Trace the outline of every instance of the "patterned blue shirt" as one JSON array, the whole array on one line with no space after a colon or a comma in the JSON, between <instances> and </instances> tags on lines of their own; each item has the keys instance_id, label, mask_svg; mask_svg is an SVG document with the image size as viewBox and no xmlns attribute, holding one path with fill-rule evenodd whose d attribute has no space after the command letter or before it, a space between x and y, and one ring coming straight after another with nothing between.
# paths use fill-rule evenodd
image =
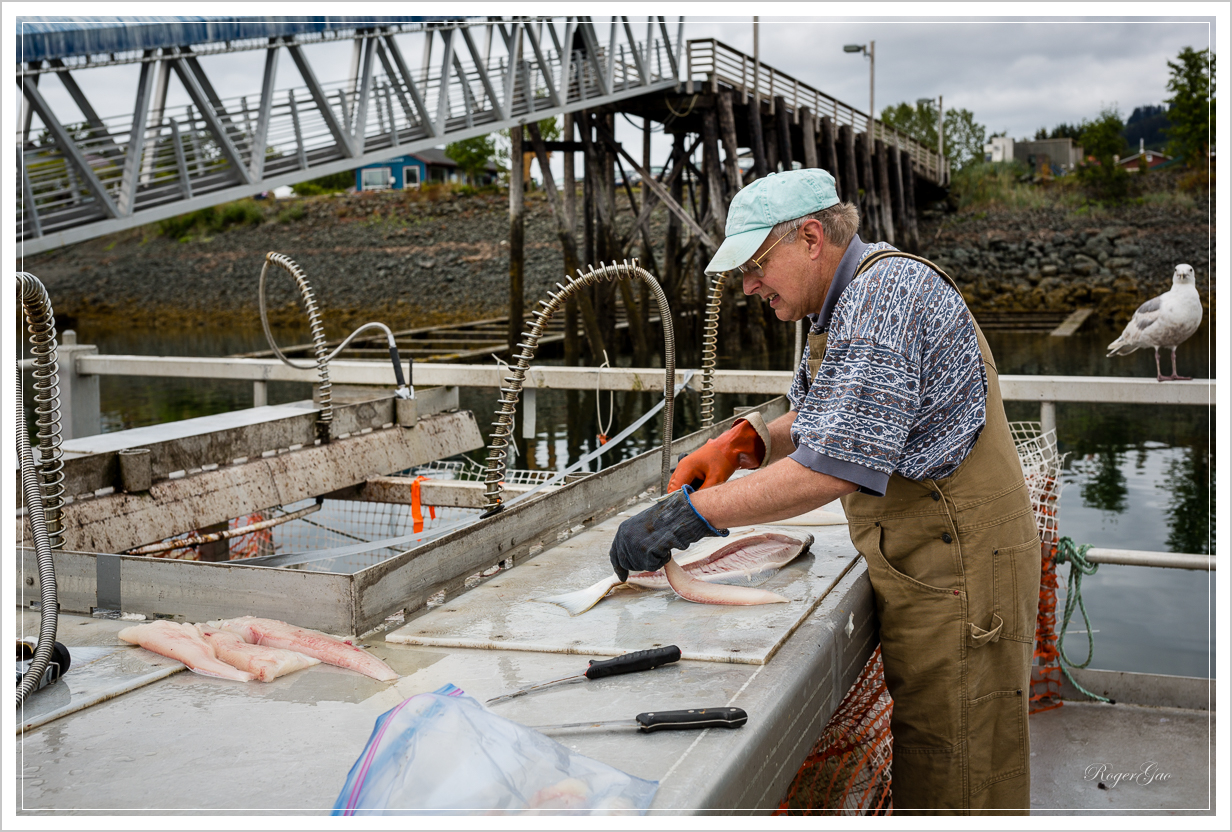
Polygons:
<instances>
[{"instance_id":1,"label":"patterned blue shirt","mask_svg":"<svg viewBox=\"0 0 1232 832\"><path fill-rule=\"evenodd\" d=\"M886 243L866 244L856 237L850 243L837 269L820 314L809 315L812 333L828 332L826 355L815 379L809 379L807 347L788 394L796 417L790 433L796 449L790 457L807 467L855 483L862 492L883 496L892 472L912 480L939 479L953 472L973 447L985 423L988 382L973 322L961 295L933 269L907 258L887 258L857 278L854 271L867 255L894 248Z\"/></svg>"}]
</instances>

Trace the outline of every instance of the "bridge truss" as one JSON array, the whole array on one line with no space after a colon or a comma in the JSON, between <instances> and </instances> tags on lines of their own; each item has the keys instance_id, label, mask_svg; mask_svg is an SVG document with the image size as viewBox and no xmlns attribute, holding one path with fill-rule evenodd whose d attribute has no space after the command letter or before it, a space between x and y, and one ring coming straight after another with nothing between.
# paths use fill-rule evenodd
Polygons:
<instances>
[{"instance_id":1,"label":"bridge truss","mask_svg":"<svg viewBox=\"0 0 1232 832\"><path fill-rule=\"evenodd\" d=\"M684 19L614 17L605 25L580 16L547 19L513 18L381 25L325 34L297 34L247 40L161 46L124 54L83 55L34 60L19 66L17 78L23 106L19 140L18 235L24 254L33 254L288 185L559 114L591 108L675 87L680 77ZM121 63L140 64L132 113L101 118L74 77L97 67ZM259 94L221 97L202 65L202 56L246 49L266 52ZM350 75L339 80L321 81L305 46L328 39L353 41ZM43 85L54 78L63 85L85 120L66 124L49 106ZM295 65L303 84L279 89L276 78L284 52ZM178 82L191 103L167 107L168 89ZM409 43L420 49L414 68L403 49Z\"/></svg>"}]
</instances>

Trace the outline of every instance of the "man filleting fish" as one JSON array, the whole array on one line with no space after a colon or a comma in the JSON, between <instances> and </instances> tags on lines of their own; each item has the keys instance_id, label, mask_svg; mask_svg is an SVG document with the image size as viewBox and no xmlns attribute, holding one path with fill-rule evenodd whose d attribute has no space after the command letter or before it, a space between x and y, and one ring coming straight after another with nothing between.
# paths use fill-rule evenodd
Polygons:
<instances>
[{"instance_id":1,"label":"man filleting fish","mask_svg":"<svg viewBox=\"0 0 1232 832\"><path fill-rule=\"evenodd\" d=\"M737 193L730 207L725 239L706 269L711 274L740 270L745 294L762 296L782 321L809 320L809 341L789 392L790 412L768 424L753 415L680 461L665 499L620 525L610 552L617 577L662 568L673 551L731 528L792 517L842 498L853 544L866 560L875 597L886 682L893 699L893 799L895 812L1029 812L1029 683L1041 567L1039 538L1018 458L1007 423L991 351L952 280L933 264L882 243L866 244L858 237L858 208L839 201L833 177L821 169L803 169L760 178ZM760 469L727 483L737 468Z\"/></svg>"}]
</instances>

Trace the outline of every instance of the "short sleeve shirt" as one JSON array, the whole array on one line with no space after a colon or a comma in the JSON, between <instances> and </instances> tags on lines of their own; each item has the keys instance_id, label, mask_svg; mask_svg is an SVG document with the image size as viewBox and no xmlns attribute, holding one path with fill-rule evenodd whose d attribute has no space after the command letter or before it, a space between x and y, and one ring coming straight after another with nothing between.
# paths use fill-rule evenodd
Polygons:
<instances>
[{"instance_id":1,"label":"short sleeve shirt","mask_svg":"<svg viewBox=\"0 0 1232 832\"><path fill-rule=\"evenodd\" d=\"M985 424L988 381L972 318L957 290L931 267L909 258L886 258L856 278L855 272L861 262L876 251L895 250L886 243L866 244L854 237L839 265L821 311L809 317L813 333L827 332L827 351L815 378L808 378L809 351L807 347L788 394L792 409L798 413L790 432L796 448L790 457L809 468L855 483L862 492L882 496L893 472L912 480L939 479L952 473L972 449Z\"/></svg>"}]
</instances>

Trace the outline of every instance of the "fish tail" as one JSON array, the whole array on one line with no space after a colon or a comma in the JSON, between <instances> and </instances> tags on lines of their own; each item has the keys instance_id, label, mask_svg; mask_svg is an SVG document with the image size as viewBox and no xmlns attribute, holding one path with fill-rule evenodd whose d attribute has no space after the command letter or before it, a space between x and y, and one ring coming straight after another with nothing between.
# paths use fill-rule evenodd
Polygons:
<instances>
[{"instance_id":1,"label":"fish tail","mask_svg":"<svg viewBox=\"0 0 1232 832\"><path fill-rule=\"evenodd\" d=\"M543 602L555 604L565 609L571 616L575 616L588 610L600 601L614 587L622 582L616 576L612 575L586 588L561 595L536 599Z\"/></svg>"}]
</instances>

